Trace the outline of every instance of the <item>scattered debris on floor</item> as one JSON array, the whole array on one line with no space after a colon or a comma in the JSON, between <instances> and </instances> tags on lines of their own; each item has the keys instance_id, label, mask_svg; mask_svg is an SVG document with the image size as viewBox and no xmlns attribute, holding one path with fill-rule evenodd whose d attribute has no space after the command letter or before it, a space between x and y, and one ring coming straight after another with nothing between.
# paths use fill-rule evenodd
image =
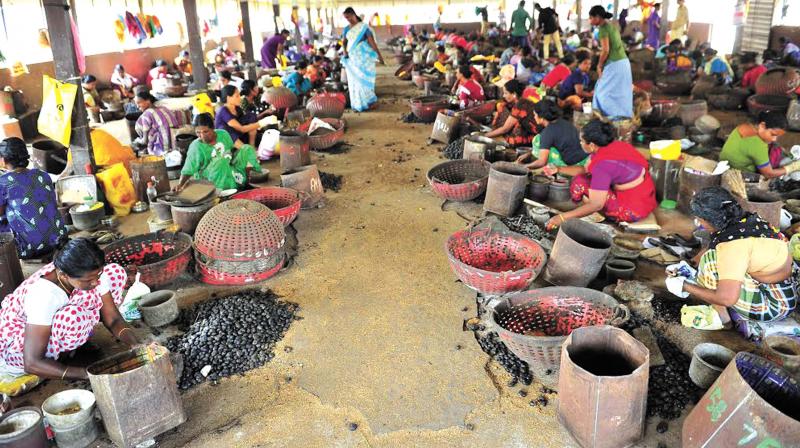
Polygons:
<instances>
[{"instance_id":1,"label":"scattered debris on floor","mask_svg":"<svg viewBox=\"0 0 800 448\"><path fill-rule=\"evenodd\" d=\"M514 387L519 381L525 385L530 385L533 380L528 364L512 353L498 338L497 333L489 333L484 336L480 336L479 332L475 332L475 336L482 350L496 361L512 376L512 380L508 387Z\"/></svg>"},{"instance_id":2,"label":"scattered debris on floor","mask_svg":"<svg viewBox=\"0 0 800 448\"><path fill-rule=\"evenodd\" d=\"M187 389L206 380L213 381L262 366L273 358L275 343L281 339L296 316L298 305L282 301L271 291L265 292L253 289L244 291L222 298L213 298L181 313L178 327L186 333L168 339L165 346L172 352L180 353L184 359L184 371L179 381L180 389Z\"/></svg>"},{"instance_id":3,"label":"scattered debris on floor","mask_svg":"<svg viewBox=\"0 0 800 448\"><path fill-rule=\"evenodd\" d=\"M535 240L539 240L549 238L549 234L530 217L525 215L519 215L512 217L504 217L500 220L513 232L518 233Z\"/></svg>"},{"instance_id":4,"label":"scattered debris on floor","mask_svg":"<svg viewBox=\"0 0 800 448\"><path fill-rule=\"evenodd\" d=\"M446 158L451 160L460 159L463 157L464 144L466 137L465 136L455 140L446 146L443 151L443 154Z\"/></svg>"},{"instance_id":5,"label":"scattered debris on floor","mask_svg":"<svg viewBox=\"0 0 800 448\"><path fill-rule=\"evenodd\" d=\"M319 170L320 179L324 190L331 190L337 192L341 189L343 176L325 172Z\"/></svg>"},{"instance_id":6,"label":"scattered debris on floor","mask_svg":"<svg viewBox=\"0 0 800 448\"><path fill-rule=\"evenodd\" d=\"M412 112L408 112L401 115L400 120L401 121L405 123L413 124L414 123L420 123L424 124L425 122L424 120L420 119L413 114Z\"/></svg>"}]
</instances>

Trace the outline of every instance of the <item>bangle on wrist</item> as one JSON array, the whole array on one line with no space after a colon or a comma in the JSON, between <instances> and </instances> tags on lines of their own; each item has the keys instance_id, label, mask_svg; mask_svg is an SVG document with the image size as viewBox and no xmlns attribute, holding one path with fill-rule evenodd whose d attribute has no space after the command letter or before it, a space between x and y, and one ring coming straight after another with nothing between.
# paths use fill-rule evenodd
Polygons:
<instances>
[{"instance_id":1,"label":"bangle on wrist","mask_svg":"<svg viewBox=\"0 0 800 448\"><path fill-rule=\"evenodd\" d=\"M64 380L68 371L69 367L67 365L64 370L61 376L61 380Z\"/></svg>"},{"instance_id":2,"label":"bangle on wrist","mask_svg":"<svg viewBox=\"0 0 800 448\"><path fill-rule=\"evenodd\" d=\"M561 214L559 214L558 217L560 218L562 223L566 222L565 221L565 219L563 215Z\"/></svg>"},{"instance_id":3,"label":"bangle on wrist","mask_svg":"<svg viewBox=\"0 0 800 448\"><path fill-rule=\"evenodd\" d=\"M118 339L120 338L122 333L127 330L131 330L130 329L129 327L125 327L117 333L117 337Z\"/></svg>"}]
</instances>

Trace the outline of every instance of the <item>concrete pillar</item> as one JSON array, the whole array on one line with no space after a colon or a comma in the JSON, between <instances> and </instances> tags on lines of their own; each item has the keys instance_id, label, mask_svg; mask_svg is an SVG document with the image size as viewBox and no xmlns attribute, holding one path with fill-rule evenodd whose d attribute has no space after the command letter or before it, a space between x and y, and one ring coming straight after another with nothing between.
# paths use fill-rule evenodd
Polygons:
<instances>
[{"instance_id":1,"label":"concrete pillar","mask_svg":"<svg viewBox=\"0 0 800 448\"><path fill-rule=\"evenodd\" d=\"M311 42L313 42L314 38L314 32L311 13L311 2L310 0L306 0L307 23L307 27Z\"/></svg>"},{"instance_id":2,"label":"concrete pillar","mask_svg":"<svg viewBox=\"0 0 800 448\"><path fill-rule=\"evenodd\" d=\"M256 80L256 74L255 60L256 56L252 36L250 17L249 4L248 0L240 0L240 6L243 28L243 36L245 51L244 61L247 68L247 78L251 80Z\"/></svg>"},{"instance_id":3,"label":"concrete pillar","mask_svg":"<svg viewBox=\"0 0 800 448\"><path fill-rule=\"evenodd\" d=\"M619 13L619 0L614 0L613 7L614 8L613 13L616 19L618 17Z\"/></svg>"},{"instance_id":4,"label":"concrete pillar","mask_svg":"<svg viewBox=\"0 0 800 448\"><path fill-rule=\"evenodd\" d=\"M71 127L70 148L75 174L88 174L88 171L95 172L94 159L86 110L80 85L80 75L74 45L73 35L71 31L70 10L69 3L65 0L43 0L47 27L49 32L56 79L78 85L78 94L76 98L71 119Z\"/></svg>"},{"instance_id":5,"label":"concrete pillar","mask_svg":"<svg viewBox=\"0 0 800 448\"><path fill-rule=\"evenodd\" d=\"M660 38L661 42L669 44L668 42L664 42L666 35L669 30L669 19L668 21L669 12L671 8L672 0L662 0L661 5L661 21Z\"/></svg>"},{"instance_id":6,"label":"concrete pillar","mask_svg":"<svg viewBox=\"0 0 800 448\"><path fill-rule=\"evenodd\" d=\"M582 5L581 0L575 0L576 10L576 25L578 33L582 32L581 31L582 21Z\"/></svg>"},{"instance_id":7,"label":"concrete pillar","mask_svg":"<svg viewBox=\"0 0 800 448\"><path fill-rule=\"evenodd\" d=\"M202 91L206 91L209 80L209 75L206 67L202 41L200 36L199 23L196 6L196 0L183 0L183 4L187 27L187 35L189 46L190 59L192 64L193 87L197 90Z\"/></svg>"},{"instance_id":8,"label":"concrete pillar","mask_svg":"<svg viewBox=\"0 0 800 448\"><path fill-rule=\"evenodd\" d=\"M274 24L275 34L277 34L281 31L278 27L278 23L277 19L280 15L280 7L279 0L274 0L272 1L273 9L273 18Z\"/></svg>"}]
</instances>

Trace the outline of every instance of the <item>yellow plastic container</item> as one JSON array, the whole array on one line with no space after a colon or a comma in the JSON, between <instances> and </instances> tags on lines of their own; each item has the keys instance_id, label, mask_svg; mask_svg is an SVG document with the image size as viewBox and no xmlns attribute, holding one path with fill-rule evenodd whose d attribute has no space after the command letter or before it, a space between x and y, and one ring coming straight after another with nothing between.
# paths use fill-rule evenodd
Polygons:
<instances>
[{"instance_id":1,"label":"yellow plastic container","mask_svg":"<svg viewBox=\"0 0 800 448\"><path fill-rule=\"evenodd\" d=\"M651 157L663 160L676 160L680 158L681 154L681 146L679 140L659 140L651 142L649 146Z\"/></svg>"}]
</instances>

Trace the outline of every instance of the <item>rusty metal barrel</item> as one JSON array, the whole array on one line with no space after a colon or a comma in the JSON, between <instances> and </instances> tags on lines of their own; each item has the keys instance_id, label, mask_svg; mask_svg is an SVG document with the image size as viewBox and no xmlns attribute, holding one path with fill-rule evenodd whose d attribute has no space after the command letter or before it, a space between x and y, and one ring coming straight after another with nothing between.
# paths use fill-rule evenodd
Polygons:
<instances>
[{"instance_id":1,"label":"rusty metal barrel","mask_svg":"<svg viewBox=\"0 0 800 448\"><path fill-rule=\"evenodd\" d=\"M521 165L509 162L495 162L491 166L486 194L483 206L484 210L505 216L512 216L520 205L524 196L527 187L528 179L528 169Z\"/></svg>"},{"instance_id":2,"label":"rusty metal barrel","mask_svg":"<svg viewBox=\"0 0 800 448\"><path fill-rule=\"evenodd\" d=\"M119 447L132 447L163 433L185 422L186 418L183 408L168 350L160 345L152 344L127 351L90 365L87 370L90 383L97 400L97 405L102 415L103 423L110 439Z\"/></svg>"},{"instance_id":3,"label":"rusty metal barrel","mask_svg":"<svg viewBox=\"0 0 800 448\"><path fill-rule=\"evenodd\" d=\"M766 359L750 353L740 351L685 419L682 428L682 448L717 447L800 447L800 384L785 370Z\"/></svg>"},{"instance_id":4,"label":"rusty metal barrel","mask_svg":"<svg viewBox=\"0 0 800 448\"><path fill-rule=\"evenodd\" d=\"M649 351L645 346L623 330L611 326L603 325L578 328L574 330L562 346L559 385L558 417L560 421L582 448L619 448L631 446L644 435L649 371Z\"/></svg>"},{"instance_id":5,"label":"rusty metal barrel","mask_svg":"<svg viewBox=\"0 0 800 448\"><path fill-rule=\"evenodd\" d=\"M130 164L131 177L138 200L147 202L148 200L146 193L147 183L153 181L158 194L170 192L170 185L166 163L163 157L153 156L145 156L131 161Z\"/></svg>"},{"instance_id":6,"label":"rusty metal barrel","mask_svg":"<svg viewBox=\"0 0 800 448\"><path fill-rule=\"evenodd\" d=\"M679 175L678 209L687 214L691 213L690 208L690 203L696 192L708 187L721 186L722 175L699 174L693 173L682 169Z\"/></svg>"},{"instance_id":7,"label":"rusty metal barrel","mask_svg":"<svg viewBox=\"0 0 800 448\"><path fill-rule=\"evenodd\" d=\"M321 204L324 199L324 190L322 186L320 175L316 165L308 165L299 167L291 171L281 174L281 186L285 188L290 188L300 192L303 197L302 208L306 209L315 207Z\"/></svg>"},{"instance_id":8,"label":"rusty metal barrel","mask_svg":"<svg viewBox=\"0 0 800 448\"><path fill-rule=\"evenodd\" d=\"M776 193L764 190L753 188L747 189L748 200L742 202L742 207L746 210L757 214L776 228L780 228L781 210L784 204L780 195Z\"/></svg>"},{"instance_id":9,"label":"rusty metal barrel","mask_svg":"<svg viewBox=\"0 0 800 448\"><path fill-rule=\"evenodd\" d=\"M61 174L65 169L67 161L67 153L68 149L60 143L53 140L42 140L32 144L31 157L34 167L51 174Z\"/></svg>"},{"instance_id":10,"label":"rusty metal barrel","mask_svg":"<svg viewBox=\"0 0 800 448\"><path fill-rule=\"evenodd\" d=\"M15 290L24 280L24 278L17 252L13 233L9 232L0 233L0 301Z\"/></svg>"},{"instance_id":11,"label":"rusty metal barrel","mask_svg":"<svg viewBox=\"0 0 800 448\"><path fill-rule=\"evenodd\" d=\"M280 134L279 140L280 162L281 172L285 173L302 166L310 165L311 161L309 152L310 142L308 135L306 133L298 131L285 131Z\"/></svg>"},{"instance_id":12,"label":"rusty metal barrel","mask_svg":"<svg viewBox=\"0 0 800 448\"><path fill-rule=\"evenodd\" d=\"M596 225L577 219L570 219L563 223L560 228L553 246L548 264L545 269L543 279L554 285L561 286L572 286L585 287L598 275L612 246L612 239L610 235L604 232Z\"/></svg>"}]
</instances>

